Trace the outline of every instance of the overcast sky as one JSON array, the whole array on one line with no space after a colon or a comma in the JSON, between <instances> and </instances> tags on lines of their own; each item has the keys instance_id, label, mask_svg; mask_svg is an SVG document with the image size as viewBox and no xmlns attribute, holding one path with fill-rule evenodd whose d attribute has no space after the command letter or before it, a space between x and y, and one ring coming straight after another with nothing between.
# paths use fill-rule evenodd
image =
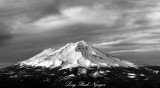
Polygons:
<instances>
[{"instance_id":1,"label":"overcast sky","mask_svg":"<svg viewBox=\"0 0 160 88\"><path fill-rule=\"evenodd\" d=\"M160 65L160 17L160 0L0 0L0 67L4 67L29 58L47 48L53 48L57 49L67 43L72 42L76 42L80 40L84 40L106 52L116 56L120 58L128 60L137 64L141 64Z\"/></svg>"}]
</instances>

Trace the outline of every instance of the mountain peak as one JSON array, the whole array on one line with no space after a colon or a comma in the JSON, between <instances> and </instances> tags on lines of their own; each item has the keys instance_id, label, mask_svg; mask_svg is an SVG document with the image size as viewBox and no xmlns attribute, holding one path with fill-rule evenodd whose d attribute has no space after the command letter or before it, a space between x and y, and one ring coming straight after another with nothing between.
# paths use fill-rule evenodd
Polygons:
<instances>
[{"instance_id":1,"label":"mountain peak","mask_svg":"<svg viewBox=\"0 0 160 88\"><path fill-rule=\"evenodd\" d=\"M75 43L70 43L66 44L66 47L74 47L72 48L81 47L90 46L88 43L83 40L79 41Z\"/></svg>"},{"instance_id":2,"label":"mountain peak","mask_svg":"<svg viewBox=\"0 0 160 88\"><path fill-rule=\"evenodd\" d=\"M83 40L80 41L76 42L76 44L77 44L80 45L78 44L82 45L86 45L88 43Z\"/></svg>"},{"instance_id":3,"label":"mountain peak","mask_svg":"<svg viewBox=\"0 0 160 88\"><path fill-rule=\"evenodd\" d=\"M65 68L70 68L80 66L86 67L95 66L100 66L113 67L117 66L130 67L135 67L135 65L134 64L127 61L121 60L103 52L99 50L88 44L84 40L73 43L69 43L64 46L63 47L59 49L54 51L53 49L47 49L42 52L43 53L38 54L35 56L27 60L20 62L20 65L40 66L52 68L60 66L64 69Z\"/></svg>"}]
</instances>

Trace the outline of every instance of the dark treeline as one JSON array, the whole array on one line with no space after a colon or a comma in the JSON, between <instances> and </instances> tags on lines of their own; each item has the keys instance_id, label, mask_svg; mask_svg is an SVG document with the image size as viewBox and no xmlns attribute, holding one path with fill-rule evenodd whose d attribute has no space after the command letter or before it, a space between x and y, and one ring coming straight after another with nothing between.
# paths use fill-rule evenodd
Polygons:
<instances>
[{"instance_id":1,"label":"dark treeline","mask_svg":"<svg viewBox=\"0 0 160 88\"><path fill-rule=\"evenodd\" d=\"M27 66L21 67L17 65L15 65L0 70L0 88L74 88L95 88L93 87L98 88L98 87L103 88L160 88L160 67L158 66L145 66L137 68L133 68L115 67L111 68L101 67L92 67L88 68L80 67L65 69L64 70L60 69L62 67L58 67L53 69L38 67L31 67ZM71 85L69 84L75 84L75 86Z\"/></svg>"}]
</instances>

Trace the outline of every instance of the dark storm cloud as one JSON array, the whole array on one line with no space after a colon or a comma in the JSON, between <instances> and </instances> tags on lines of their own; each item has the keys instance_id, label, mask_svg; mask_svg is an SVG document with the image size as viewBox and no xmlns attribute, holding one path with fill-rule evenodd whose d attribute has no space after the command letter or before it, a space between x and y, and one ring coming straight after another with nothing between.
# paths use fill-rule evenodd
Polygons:
<instances>
[{"instance_id":1,"label":"dark storm cloud","mask_svg":"<svg viewBox=\"0 0 160 88\"><path fill-rule=\"evenodd\" d=\"M0 47L4 46L11 37L11 35L4 34L0 34Z\"/></svg>"},{"instance_id":2,"label":"dark storm cloud","mask_svg":"<svg viewBox=\"0 0 160 88\"><path fill-rule=\"evenodd\" d=\"M4 46L12 37L12 36L9 31L7 27L2 23L0 21L0 47Z\"/></svg>"},{"instance_id":3,"label":"dark storm cloud","mask_svg":"<svg viewBox=\"0 0 160 88\"><path fill-rule=\"evenodd\" d=\"M4 18L5 16L6 18L10 17L10 19L3 19L4 21L7 20L14 20L11 18L15 18L24 17L22 16L27 17L34 21L35 20L39 19L44 16L51 14L58 14L59 12L59 3L54 0L28 0L29 1L25 0L5 0L7 1L3 0L5 1L2 3L4 5L0 6L0 16Z\"/></svg>"},{"instance_id":4,"label":"dark storm cloud","mask_svg":"<svg viewBox=\"0 0 160 88\"><path fill-rule=\"evenodd\" d=\"M15 25L24 24L24 25L35 21L51 14L59 14L59 5L60 5L62 0L61 1L55 0L27 0L0 0L0 47L4 45L4 44L8 44L9 40L13 38L15 36L17 36L17 34L14 34L15 29L17 31L15 28ZM21 32L21 29L20 30Z\"/></svg>"}]
</instances>

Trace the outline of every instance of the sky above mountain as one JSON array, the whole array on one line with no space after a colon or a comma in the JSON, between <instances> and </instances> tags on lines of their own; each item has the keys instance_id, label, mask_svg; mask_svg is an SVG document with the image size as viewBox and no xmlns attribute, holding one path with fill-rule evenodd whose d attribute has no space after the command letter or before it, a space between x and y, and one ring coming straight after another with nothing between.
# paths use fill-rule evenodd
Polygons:
<instances>
[{"instance_id":1,"label":"sky above mountain","mask_svg":"<svg viewBox=\"0 0 160 88\"><path fill-rule=\"evenodd\" d=\"M159 57L160 49L160 1L158 0L0 0L0 68L8 65L13 64L19 61L27 59L47 48L54 48L56 49L70 42L76 42L80 40L84 40L89 43L96 47L101 49L106 52L116 56L136 63L141 64L159 65L160 61Z\"/></svg>"}]
</instances>

